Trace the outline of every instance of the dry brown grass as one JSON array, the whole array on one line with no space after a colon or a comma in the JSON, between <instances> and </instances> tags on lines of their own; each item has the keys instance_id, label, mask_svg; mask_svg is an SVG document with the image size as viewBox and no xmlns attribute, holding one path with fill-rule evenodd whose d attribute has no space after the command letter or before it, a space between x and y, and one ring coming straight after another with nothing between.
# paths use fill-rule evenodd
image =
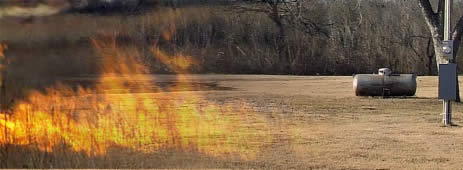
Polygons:
<instances>
[{"instance_id":1,"label":"dry brown grass","mask_svg":"<svg viewBox=\"0 0 463 170\"><path fill-rule=\"evenodd\" d=\"M263 99L262 105L269 105L278 108L286 108L290 109L280 115L284 117L284 125L280 126L282 133L291 136L293 140L280 140L280 143L271 146L263 156L263 160L269 160L272 164L290 167L306 168L308 167L334 169L381 169L446 168L455 169L461 167L461 160L458 155L463 152L459 135L463 132L459 126L448 128L442 127L440 123L441 104L436 98L436 84L437 77L420 77L417 96L409 98L386 98L354 97L351 87L351 77L298 77L291 80L285 79L277 79L260 83L249 79L233 85L238 86L251 92L257 92L257 98ZM454 105L455 124L461 124L460 112L462 105L458 103ZM276 156L281 150L285 156Z\"/></svg>"},{"instance_id":2,"label":"dry brown grass","mask_svg":"<svg viewBox=\"0 0 463 170\"><path fill-rule=\"evenodd\" d=\"M462 142L460 126L445 128L440 126L440 103L436 98L437 77L420 77L417 97L405 98L381 98L353 97L351 77L308 77L286 76L232 75L190 75L196 86L169 93L155 100L168 100L169 96L188 96L194 91L202 96L194 103L187 103L181 106L195 108L212 102L218 108L233 106L232 110L220 110L217 115L232 115L232 119L244 119L243 115L234 113L242 110L249 115L265 118L259 121L246 119L235 124L237 128L233 132L244 133L248 136L265 133L265 140L258 138L248 139L234 133L224 136L244 153L259 148L250 158L238 153L226 155L215 155L184 148L167 148L144 153L126 147L112 146L104 155L91 155L73 150L66 142L55 146L54 152L48 152L38 149L35 144L23 145L6 144L0 147L0 168L204 168L285 168L366 169L457 168L461 167ZM7 95L21 101L28 96L29 91L50 87L64 79L74 76L71 86L84 82L90 86L95 84L94 80L98 79L101 62L88 39L104 33L119 33L122 42L126 43L122 49L133 49L149 59L150 45L159 45L168 53L187 53L206 64L222 61L228 66L230 61L239 61L251 65L257 60L262 60L263 67L272 61L257 57L250 59L244 55L231 56L226 61L218 60L221 54L228 53L232 54L236 44L220 44L229 47L215 51L209 41L202 47L187 45L180 47L167 43L162 46L162 41L175 40L176 29L182 29L188 25L190 29L206 24L213 14L209 12L197 13L198 9L191 8L180 11L167 10L162 12L168 15L125 16L108 17L81 15L54 16L40 19L30 23L20 23L12 18L2 20L0 31L0 41L6 42L9 48L4 54L12 59L8 72ZM154 80L159 87L177 83L174 75L156 75L154 79L134 80L133 84L143 85ZM140 90L130 89L105 89L111 92L124 91L132 91L129 95L155 98L158 91L149 89ZM254 46L242 46L262 56L275 54L270 50ZM95 111L84 107L81 101L76 107L67 110L67 114L74 114L79 111L91 114ZM460 125L459 110L463 109L462 104L455 104L455 124ZM65 104L48 102L45 107L51 109ZM225 34L230 43L239 35L246 34ZM224 141L223 137L208 136L209 141ZM269 128L264 130L253 128L264 123ZM265 27L267 21L258 20L255 24ZM240 26L237 30L246 32L245 27ZM199 40L202 34L190 39ZM232 25L235 16L229 16ZM147 29L140 29L140 25L145 25ZM205 84L212 88L200 87ZM124 41L124 37L130 37L128 41Z\"/></svg>"},{"instance_id":3,"label":"dry brown grass","mask_svg":"<svg viewBox=\"0 0 463 170\"><path fill-rule=\"evenodd\" d=\"M207 154L177 150L162 150L147 154L116 147L102 157L89 157L82 153L78 153L62 149L58 152L48 153L17 146L2 146L3 167L21 167L106 168L271 168L296 168L305 169L310 168L341 169L416 169L431 168L458 169L463 161L460 156L463 152L460 111L463 107L459 103L454 105L454 127L442 127L440 121L441 104L436 98L437 77L418 77L419 86L416 97L402 98L385 98L355 97L351 87L351 77L316 77L221 75L193 75L194 80L204 82L215 82L222 86L236 88L231 91L203 91L197 92L205 97L200 102L233 105L240 109L242 101L248 105L244 109L253 114L266 117L265 122L269 128L266 133L272 140L255 141L264 146L253 159L242 159L238 156L212 156ZM162 75L155 78L159 83L173 81L173 76ZM174 92L185 96L191 92ZM245 141L244 145L255 145ZM257 122L249 121L249 126ZM67 148L65 144L61 148Z\"/></svg>"}]
</instances>

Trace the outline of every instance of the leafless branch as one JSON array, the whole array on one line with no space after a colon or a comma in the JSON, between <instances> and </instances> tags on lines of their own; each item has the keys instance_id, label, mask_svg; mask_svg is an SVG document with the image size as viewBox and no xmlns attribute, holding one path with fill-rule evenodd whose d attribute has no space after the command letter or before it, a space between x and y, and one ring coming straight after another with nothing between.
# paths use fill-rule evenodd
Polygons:
<instances>
[{"instance_id":1,"label":"leafless branch","mask_svg":"<svg viewBox=\"0 0 463 170\"><path fill-rule=\"evenodd\" d=\"M460 42L463 32L463 17L461 17L458 22L456 26L455 27L453 34L453 36L452 36L454 40L459 40Z\"/></svg>"},{"instance_id":2,"label":"leafless branch","mask_svg":"<svg viewBox=\"0 0 463 170\"><path fill-rule=\"evenodd\" d=\"M439 25L438 15L435 14L437 13L434 13L432 6L429 0L418 0L419 4L420 8L421 7L423 15L425 16L426 21L428 24L429 25L433 27L438 27Z\"/></svg>"}]
</instances>

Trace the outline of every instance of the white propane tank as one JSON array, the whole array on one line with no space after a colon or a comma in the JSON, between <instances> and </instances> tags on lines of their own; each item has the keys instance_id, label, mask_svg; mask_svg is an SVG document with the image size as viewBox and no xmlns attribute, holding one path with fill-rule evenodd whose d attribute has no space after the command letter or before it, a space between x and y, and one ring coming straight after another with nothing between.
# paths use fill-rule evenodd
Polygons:
<instances>
[{"instance_id":1,"label":"white propane tank","mask_svg":"<svg viewBox=\"0 0 463 170\"><path fill-rule=\"evenodd\" d=\"M354 76L353 83L353 87L356 96L414 96L416 92L417 84L416 79L416 75L412 74L391 74L392 72L388 69L383 68L379 70L379 74L358 74Z\"/></svg>"}]
</instances>

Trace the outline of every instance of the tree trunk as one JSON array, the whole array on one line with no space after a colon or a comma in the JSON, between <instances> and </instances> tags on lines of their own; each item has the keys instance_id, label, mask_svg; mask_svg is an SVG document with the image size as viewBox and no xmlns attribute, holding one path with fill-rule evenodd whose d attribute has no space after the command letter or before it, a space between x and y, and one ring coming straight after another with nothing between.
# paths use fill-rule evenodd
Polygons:
<instances>
[{"instance_id":1,"label":"tree trunk","mask_svg":"<svg viewBox=\"0 0 463 170\"><path fill-rule=\"evenodd\" d=\"M277 41L279 60L280 72L284 72L286 73L288 71L289 61L288 57L287 52L286 30L279 12L279 3L275 3L273 4L268 4L270 7L272 12L269 15L273 22L275 23L279 30L278 43Z\"/></svg>"},{"instance_id":2,"label":"tree trunk","mask_svg":"<svg viewBox=\"0 0 463 170\"><path fill-rule=\"evenodd\" d=\"M454 41L454 57L455 63L457 60L457 54L459 50L459 48L461 44L461 40L463 32L463 17L461 17L458 22L453 33L452 38ZM457 68L457 88L456 90L457 100L455 101L459 102L461 101L459 87L458 70Z\"/></svg>"},{"instance_id":3,"label":"tree trunk","mask_svg":"<svg viewBox=\"0 0 463 170\"><path fill-rule=\"evenodd\" d=\"M444 24L443 15L444 5L444 0L439 0L438 9L437 13L434 12L429 0L417 0L424 16L426 22L431 33L432 41L433 41L436 61L437 68L439 69L439 64L444 63L444 55L442 49ZM461 17L458 22L452 34L452 38L454 41L454 54L455 54L453 62L457 63L456 62L456 55L459 49L461 42L461 38L463 31L463 17ZM457 82L456 89L457 102L461 101L459 93L458 73L456 78Z\"/></svg>"},{"instance_id":4,"label":"tree trunk","mask_svg":"<svg viewBox=\"0 0 463 170\"><path fill-rule=\"evenodd\" d=\"M427 49L426 55L427 53L428 61L428 74L431 75L433 74L432 68L434 67L432 67L433 61L433 59L435 55L434 53L435 53L433 48L432 47L432 38L429 38L428 41L426 51Z\"/></svg>"}]
</instances>

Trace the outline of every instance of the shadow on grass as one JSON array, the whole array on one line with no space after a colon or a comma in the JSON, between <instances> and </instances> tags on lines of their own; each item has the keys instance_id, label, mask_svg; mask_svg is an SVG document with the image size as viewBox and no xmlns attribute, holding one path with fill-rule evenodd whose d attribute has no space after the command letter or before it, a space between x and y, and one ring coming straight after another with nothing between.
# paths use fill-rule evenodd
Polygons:
<instances>
[{"instance_id":1,"label":"shadow on grass","mask_svg":"<svg viewBox=\"0 0 463 170\"><path fill-rule=\"evenodd\" d=\"M410 96L358 96L359 98L366 99L402 99L406 100L408 99L425 100L431 100L433 99L438 100L438 98L434 97L426 97Z\"/></svg>"}]
</instances>

